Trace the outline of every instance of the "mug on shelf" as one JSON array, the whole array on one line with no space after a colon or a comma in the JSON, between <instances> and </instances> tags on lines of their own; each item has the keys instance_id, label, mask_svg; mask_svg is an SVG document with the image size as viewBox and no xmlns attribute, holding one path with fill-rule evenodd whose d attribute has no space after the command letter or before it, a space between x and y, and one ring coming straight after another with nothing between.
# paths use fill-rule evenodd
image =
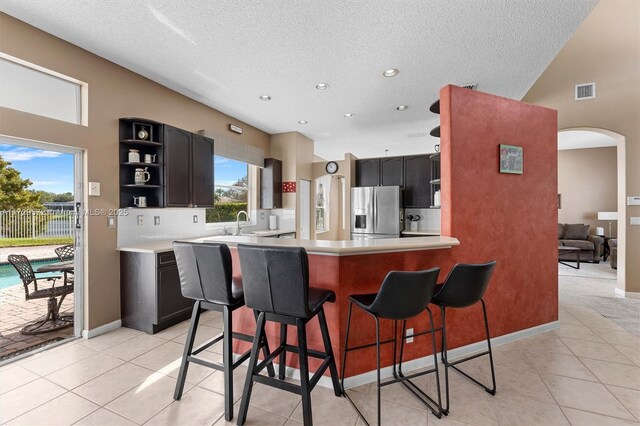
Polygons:
<instances>
[{"instance_id":1,"label":"mug on shelf","mask_svg":"<svg viewBox=\"0 0 640 426\"><path fill-rule=\"evenodd\" d=\"M143 170L143 168L136 168L135 171L134 177L134 181L136 185L143 185L150 180L150 173L148 172L146 166Z\"/></svg>"},{"instance_id":2,"label":"mug on shelf","mask_svg":"<svg viewBox=\"0 0 640 426\"><path fill-rule=\"evenodd\" d=\"M132 163L136 163L140 162L140 157L139 150L135 149L129 149L128 156L128 162Z\"/></svg>"},{"instance_id":3,"label":"mug on shelf","mask_svg":"<svg viewBox=\"0 0 640 426\"><path fill-rule=\"evenodd\" d=\"M144 157L144 163L148 163L148 164L157 162L156 161L156 154L145 154Z\"/></svg>"},{"instance_id":4,"label":"mug on shelf","mask_svg":"<svg viewBox=\"0 0 640 426\"><path fill-rule=\"evenodd\" d=\"M133 196L133 202L136 207L143 208L147 207L147 203L146 196L137 196L139 197Z\"/></svg>"}]
</instances>

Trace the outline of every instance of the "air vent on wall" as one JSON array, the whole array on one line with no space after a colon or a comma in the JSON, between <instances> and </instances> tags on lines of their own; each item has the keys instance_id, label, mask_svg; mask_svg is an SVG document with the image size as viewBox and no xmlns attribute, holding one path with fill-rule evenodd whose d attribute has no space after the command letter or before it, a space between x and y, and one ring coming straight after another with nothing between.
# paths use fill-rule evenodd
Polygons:
<instances>
[{"instance_id":1,"label":"air vent on wall","mask_svg":"<svg viewBox=\"0 0 640 426\"><path fill-rule=\"evenodd\" d=\"M464 84L460 86L463 88L469 89L471 90L475 90L477 86L477 83L472 83L474 84Z\"/></svg>"},{"instance_id":2,"label":"air vent on wall","mask_svg":"<svg viewBox=\"0 0 640 426\"><path fill-rule=\"evenodd\" d=\"M596 90L595 83L589 83L587 84L579 84L575 85L575 100L579 100L592 99L596 97Z\"/></svg>"}]
</instances>

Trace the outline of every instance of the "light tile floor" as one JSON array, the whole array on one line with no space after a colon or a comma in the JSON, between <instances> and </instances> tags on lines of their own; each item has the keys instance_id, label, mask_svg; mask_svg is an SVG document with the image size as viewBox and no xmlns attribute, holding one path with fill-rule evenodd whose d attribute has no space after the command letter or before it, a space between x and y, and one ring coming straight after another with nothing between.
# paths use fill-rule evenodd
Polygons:
<instances>
[{"instance_id":1,"label":"light tile floor","mask_svg":"<svg viewBox=\"0 0 640 426\"><path fill-rule=\"evenodd\" d=\"M451 414L439 420L417 403L405 389L398 385L383 388L383 424L516 425L618 425L637 424L640 420L640 337L632 333L581 302L583 295L593 294L613 298L613 281L607 265L585 264L580 276L560 266L560 329L496 347L495 358L498 392L493 398L455 373L451 375ZM191 365L183 399L177 402L172 399L187 323L183 323L152 336L123 328L87 341L78 340L0 368L0 423L12 425L51 425L55 424L102 425L165 424L170 425L223 425L223 375L196 365ZM257 385L254 391L247 424L298 425L302 420L299 396ZM319 425L355 425L363 422L344 398L335 398L331 390L317 387L312 395L314 422ZM375 423L375 386L365 385L352 390L351 394L371 422ZM220 331L220 316L214 313L205 313L202 339ZM490 372L485 361L479 358L468 365L468 370L488 380ZM236 371L235 408L237 413L245 370L242 366ZM418 378L420 385L433 392L436 380L431 376ZM219 347L206 352L211 359L220 359Z\"/></svg>"}]
</instances>

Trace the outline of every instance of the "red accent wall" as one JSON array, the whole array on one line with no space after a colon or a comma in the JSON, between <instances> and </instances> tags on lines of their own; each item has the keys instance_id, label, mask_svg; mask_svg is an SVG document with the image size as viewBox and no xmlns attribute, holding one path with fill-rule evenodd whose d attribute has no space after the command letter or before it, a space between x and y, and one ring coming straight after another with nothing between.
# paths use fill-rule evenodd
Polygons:
<instances>
[{"instance_id":1,"label":"red accent wall","mask_svg":"<svg viewBox=\"0 0 640 426\"><path fill-rule=\"evenodd\" d=\"M492 338L557 320L558 303L557 250L556 224L557 220L557 112L553 110L454 86L445 86L440 93L441 129L442 235L459 238L460 245L451 249L336 257L310 255L310 285L335 290L337 297L336 304L325 304L332 342L339 370L344 346L349 294L376 292L389 270L419 270L439 266L441 282L456 263L478 263L496 259L497 265L485 297ZM446 316L450 349L484 340L481 306L464 309L451 309ZM499 174L499 143L524 147L524 175ZM373 342L375 334L373 319L355 308L349 346ZM346 377L375 370L375 348L350 353ZM405 361L430 354L430 336L417 338L405 351ZM320 333L315 319L308 326L308 340L311 348L322 349ZM408 326L419 332L427 329L428 317L424 314L409 322ZM253 332L255 325L252 315L243 309L241 323L245 332ZM271 345L275 347L279 334L276 324L268 324L267 331ZM392 345L384 345L382 355L382 366L391 365ZM382 338L392 337L391 321L381 321ZM298 367L297 356L290 355L287 364ZM437 307L433 306L436 327L441 324ZM295 343L295 331L290 328L289 343ZM240 270L234 249L234 271ZM310 366L313 371L319 363L310 358ZM247 349L248 345L237 342L236 349Z\"/></svg>"},{"instance_id":2,"label":"red accent wall","mask_svg":"<svg viewBox=\"0 0 640 426\"><path fill-rule=\"evenodd\" d=\"M457 262L479 262L496 259L497 264L487 295L492 334L496 336L557 320L558 304L557 247L557 111L454 86L445 86L440 93L441 128L442 234L456 237L461 241L455 257ZM524 148L524 175L499 174L499 143L520 146Z\"/></svg>"}]
</instances>

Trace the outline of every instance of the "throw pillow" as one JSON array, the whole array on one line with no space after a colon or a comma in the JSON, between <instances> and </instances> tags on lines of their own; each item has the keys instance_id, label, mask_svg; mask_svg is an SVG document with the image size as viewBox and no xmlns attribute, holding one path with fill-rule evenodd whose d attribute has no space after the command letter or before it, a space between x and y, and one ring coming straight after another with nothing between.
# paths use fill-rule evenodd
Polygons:
<instances>
[{"instance_id":1,"label":"throw pillow","mask_svg":"<svg viewBox=\"0 0 640 426\"><path fill-rule=\"evenodd\" d=\"M564 234L564 224L562 224L558 223L558 239L562 239Z\"/></svg>"},{"instance_id":2,"label":"throw pillow","mask_svg":"<svg viewBox=\"0 0 640 426\"><path fill-rule=\"evenodd\" d=\"M586 240L588 236L588 232L591 225L579 224L565 224L565 230L563 238L566 239L582 240Z\"/></svg>"}]
</instances>

